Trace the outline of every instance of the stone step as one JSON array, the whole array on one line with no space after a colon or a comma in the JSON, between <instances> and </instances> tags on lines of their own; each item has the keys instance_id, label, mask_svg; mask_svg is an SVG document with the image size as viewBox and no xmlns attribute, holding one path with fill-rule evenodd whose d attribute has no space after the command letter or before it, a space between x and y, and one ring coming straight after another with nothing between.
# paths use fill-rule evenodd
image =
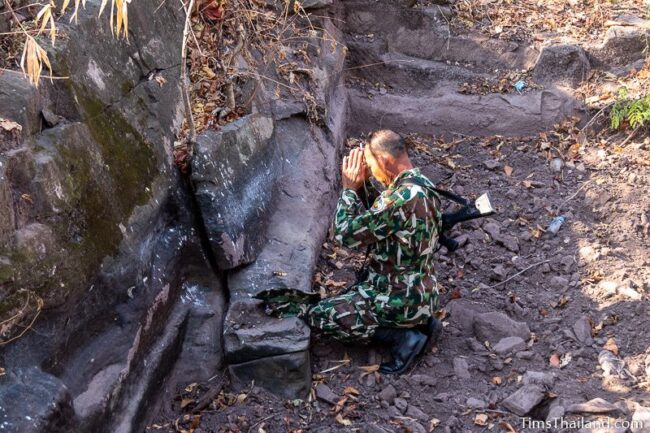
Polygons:
<instances>
[{"instance_id":1,"label":"stone step","mask_svg":"<svg viewBox=\"0 0 650 433\"><path fill-rule=\"evenodd\" d=\"M508 94L468 95L458 93L455 89L438 88L433 91L423 91L406 95L374 92L370 93L354 89L349 90L351 111L355 113L355 121L350 124L349 133L352 135L364 133L380 128L389 128L401 132L418 132L436 135L450 133L478 136L500 135L509 136L533 135L549 128L555 123L568 116L574 115L579 103L559 90L547 90Z\"/></svg>"}]
</instances>

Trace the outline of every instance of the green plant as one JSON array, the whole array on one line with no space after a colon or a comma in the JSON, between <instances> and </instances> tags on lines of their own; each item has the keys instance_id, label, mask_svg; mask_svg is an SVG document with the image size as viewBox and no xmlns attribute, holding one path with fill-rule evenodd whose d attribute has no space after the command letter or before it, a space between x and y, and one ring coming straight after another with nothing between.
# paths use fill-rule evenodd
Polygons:
<instances>
[{"instance_id":1,"label":"green plant","mask_svg":"<svg viewBox=\"0 0 650 433\"><path fill-rule=\"evenodd\" d=\"M618 129L627 124L633 128L641 127L650 121L650 94L642 97L634 98L628 98L628 93L626 88L622 88L619 92L618 99L614 104L610 113L611 129Z\"/></svg>"}]
</instances>

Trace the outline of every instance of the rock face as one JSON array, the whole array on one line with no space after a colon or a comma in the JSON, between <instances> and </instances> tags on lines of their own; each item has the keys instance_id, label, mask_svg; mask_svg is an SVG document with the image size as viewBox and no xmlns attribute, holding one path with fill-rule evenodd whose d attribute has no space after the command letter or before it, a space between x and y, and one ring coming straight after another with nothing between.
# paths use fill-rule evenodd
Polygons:
<instances>
[{"instance_id":1,"label":"rock face","mask_svg":"<svg viewBox=\"0 0 650 433\"><path fill-rule=\"evenodd\" d=\"M160 5L148 0L129 7L129 21L134 31L128 42L112 37L106 17L97 19L99 4L90 2L79 14L79 23L66 27L67 19L58 24L68 37L60 39L50 53L54 74L74 79L50 83L44 79L37 90L18 74L0 75L0 118L18 126L0 136L0 319L3 323L1 339L5 342L31 322L42 299L42 309L30 332L2 349L0 361L7 374L0 378L0 395L29 403L29 407L2 402L7 431L129 432L142 431L147 419L145 410L172 369L182 346L193 355L188 363L196 377L212 377L222 362L221 331L224 297L220 281L204 258L197 233L193 229L188 197L172 160L172 144L182 120L179 59L183 26L183 12L170 5L162 5L152 21L150 12ZM34 414L34 424L23 428L25 411Z\"/></svg>"},{"instance_id":2,"label":"rock face","mask_svg":"<svg viewBox=\"0 0 650 433\"><path fill-rule=\"evenodd\" d=\"M250 115L227 125L220 131L209 130L198 137L193 162L192 179L195 189L195 196L200 209L202 220L218 265L222 269L229 269L252 262L256 257L265 241L264 229L268 221L268 215L275 202L275 180L279 177L281 168L279 154L275 141L271 140L274 126L271 118L260 115Z\"/></svg>"}]
</instances>

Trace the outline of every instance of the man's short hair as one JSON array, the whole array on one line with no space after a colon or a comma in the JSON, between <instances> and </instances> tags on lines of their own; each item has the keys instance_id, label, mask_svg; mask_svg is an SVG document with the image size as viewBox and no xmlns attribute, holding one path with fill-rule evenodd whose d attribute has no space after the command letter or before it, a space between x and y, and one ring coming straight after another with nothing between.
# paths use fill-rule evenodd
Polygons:
<instances>
[{"instance_id":1,"label":"man's short hair","mask_svg":"<svg viewBox=\"0 0 650 433\"><path fill-rule=\"evenodd\" d=\"M370 150L375 153L383 153L388 154L395 158L402 156L406 151L406 147L405 140L397 133L391 130L386 129L373 132L370 136L369 141Z\"/></svg>"}]
</instances>

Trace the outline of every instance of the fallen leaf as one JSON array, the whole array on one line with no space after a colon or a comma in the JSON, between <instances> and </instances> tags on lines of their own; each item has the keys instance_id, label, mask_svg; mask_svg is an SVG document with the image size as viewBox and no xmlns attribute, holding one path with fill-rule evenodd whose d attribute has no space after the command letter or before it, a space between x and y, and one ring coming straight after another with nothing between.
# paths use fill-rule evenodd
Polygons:
<instances>
[{"instance_id":1,"label":"fallen leaf","mask_svg":"<svg viewBox=\"0 0 650 433\"><path fill-rule=\"evenodd\" d=\"M191 398L185 398L183 399L182 399L180 407L183 409L189 405L190 404L194 403L195 400Z\"/></svg>"},{"instance_id":2,"label":"fallen leaf","mask_svg":"<svg viewBox=\"0 0 650 433\"><path fill-rule=\"evenodd\" d=\"M334 413L338 413L343 409L345 405L348 400L348 398L349 397L345 396L341 398L340 398L336 404L333 410Z\"/></svg>"},{"instance_id":3,"label":"fallen leaf","mask_svg":"<svg viewBox=\"0 0 650 433\"><path fill-rule=\"evenodd\" d=\"M517 433L517 432L511 424L505 421L501 421L499 424L506 432L511 433Z\"/></svg>"},{"instance_id":4,"label":"fallen leaf","mask_svg":"<svg viewBox=\"0 0 650 433\"><path fill-rule=\"evenodd\" d=\"M19 132L22 131L22 126L19 124L13 121L6 119L0 117L0 127L6 131L11 131L15 129Z\"/></svg>"},{"instance_id":5,"label":"fallen leaf","mask_svg":"<svg viewBox=\"0 0 650 433\"><path fill-rule=\"evenodd\" d=\"M477 414L474 419L474 424L480 426L486 426L487 424L488 418L487 414Z\"/></svg>"},{"instance_id":6,"label":"fallen leaf","mask_svg":"<svg viewBox=\"0 0 650 433\"><path fill-rule=\"evenodd\" d=\"M494 376L491 381L492 384L497 385L501 385L502 383L502 377L498 376Z\"/></svg>"},{"instance_id":7,"label":"fallen leaf","mask_svg":"<svg viewBox=\"0 0 650 433\"><path fill-rule=\"evenodd\" d=\"M560 358L558 354L557 353L553 353L550 358L549 361L549 365L553 368L560 368Z\"/></svg>"},{"instance_id":8,"label":"fallen leaf","mask_svg":"<svg viewBox=\"0 0 650 433\"><path fill-rule=\"evenodd\" d=\"M614 355L618 356L619 352L619 349L614 338L609 338L606 343L603 347L603 349L607 350L613 353Z\"/></svg>"},{"instance_id":9,"label":"fallen leaf","mask_svg":"<svg viewBox=\"0 0 650 433\"><path fill-rule=\"evenodd\" d=\"M441 422L440 420L436 418L432 418L429 423L429 432L432 432Z\"/></svg>"},{"instance_id":10,"label":"fallen leaf","mask_svg":"<svg viewBox=\"0 0 650 433\"><path fill-rule=\"evenodd\" d=\"M344 394L351 394L356 396L360 394L360 392L355 388L351 386L349 386L344 389Z\"/></svg>"},{"instance_id":11,"label":"fallen leaf","mask_svg":"<svg viewBox=\"0 0 650 433\"><path fill-rule=\"evenodd\" d=\"M513 172L513 168L511 166L507 165L504 166L504 171L507 176L511 176L512 172Z\"/></svg>"},{"instance_id":12,"label":"fallen leaf","mask_svg":"<svg viewBox=\"0 0 650 433\"><path fill-rule=\"evenodd\" d=\"M266 433L266 431L263 427L265 426L265 423L262 423L258 428L258 433Z\"/></svg>"},{"instance_id":13,"label":"fallen leaf","mask_svg":"<svg viewBox=\"0 0 650 433\"><path fill-rule=\"evenodd\" d=\"M350 426L352 423L349 419L345 419L340 413L338 414L337 414L335 418L336 422L342 425L346 426Z\"/></svg>"},{"instance_id":14,"label":"fallen leaf","mask_svg":"<svg viewBox=\"0 0 650 433\"><path fill-rule=\"evenodd\" d=\"M198 385L198 383L191 383L185 387L185 391L188 392L192 392Z\"/></svg>"},{"instance_id":15,"label":"fallen leaf","mask_svg":"<svg viewBox=\"0 0 650 433\"><path fill-rule=\"evenodd\" d=\"M358 367L364 372L361 374L361 378L365 377L365 376L379 371L379 367L378 363L373 365L365 366Z\"/></svg>"}]
</instances>

